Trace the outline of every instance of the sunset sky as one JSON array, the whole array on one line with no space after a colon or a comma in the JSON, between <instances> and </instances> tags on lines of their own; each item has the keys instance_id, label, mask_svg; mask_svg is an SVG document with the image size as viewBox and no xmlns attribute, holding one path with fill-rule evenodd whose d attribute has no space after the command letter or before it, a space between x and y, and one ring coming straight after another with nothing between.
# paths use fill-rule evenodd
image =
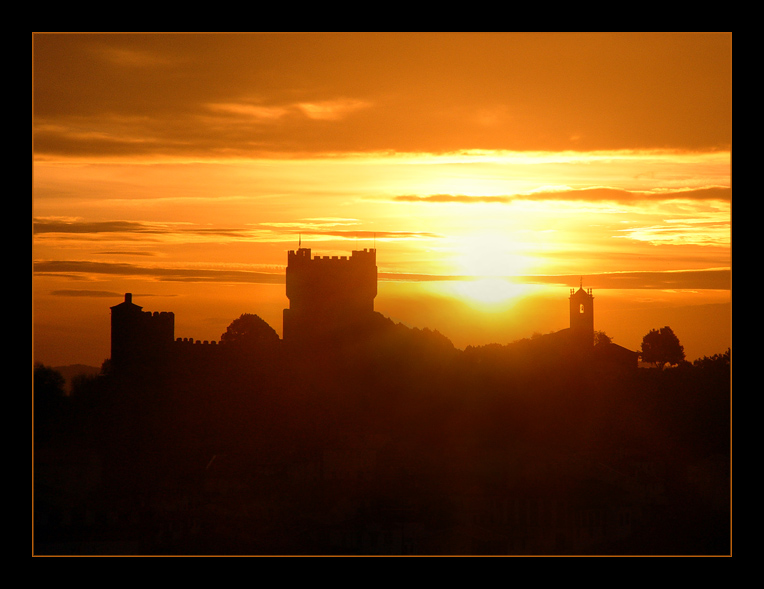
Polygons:
<instances>
[{"instance_id":1,"label":"sunset sky","mask_svg":"<svg viewBox=\"0 0 764 589\"><path fill-rule=\"evenodd\" d=\"M175 311L176 336L215 341L241 313L257 313L281 334L287 252L301 244L319 255L348 255L354 249L376 247L380 283L375 310L411 327L438 329L458 347L507 342L568 327L569 288L592 287L595 298L595 327L634 351L650 329L671 325L690 359L725 351L731 344L731 34L556 34L487 33L277 34L33 34L33 355L50 366L79 363L99 366L109 355L109 309L130 292L145 311Z\"/></svg>"}]
</instances>

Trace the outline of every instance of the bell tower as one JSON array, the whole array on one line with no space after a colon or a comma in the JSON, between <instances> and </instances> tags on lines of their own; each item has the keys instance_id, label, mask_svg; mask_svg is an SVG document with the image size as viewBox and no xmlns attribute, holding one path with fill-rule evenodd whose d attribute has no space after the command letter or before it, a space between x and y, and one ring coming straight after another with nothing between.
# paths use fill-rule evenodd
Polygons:
<instances>
[{"instance_id":1,"label":"bell tower","mask_svg":"<svg viewBox=\"0 0 764 589\"><path fill-rule=\"evenodd\" d=\"M593 304L593 297L591 288L584 290L582 284L582 279L578 291L570 290L570 329L576 338L580 338L581 342L586 345L592 346L594 337Z\"/></svg>"}]
</instances>

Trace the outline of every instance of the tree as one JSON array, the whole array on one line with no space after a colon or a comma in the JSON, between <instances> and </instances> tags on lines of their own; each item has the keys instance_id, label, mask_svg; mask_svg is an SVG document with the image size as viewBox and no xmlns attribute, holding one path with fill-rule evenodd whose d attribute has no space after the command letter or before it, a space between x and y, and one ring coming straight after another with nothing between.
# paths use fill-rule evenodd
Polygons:
<instances>
[{"instance_id":1,"label":"tree","mask_svg":"<svg viewBox=\"0 0 764 589\"><path fill-rule=\"evenodd\" d=\"M270 325L257 315L245 313L231 323L220 338L221 344L233 344L241 348L258 349L267 346L273 346L277 344L280 338L277 333Z\"/></svg>"},{"instance_id":2,"label":"tree","mask_svg":"<svg viewBox=\"0 0 764 589\"><path fill-rule=\"evenodd\" d=\"M731 360L731 349L729 347L727 351L721 354L715 354L709 357L707 356L697 359L693 362L693 366L703 369L716 369L725 368L729 369Z\"/></svg>"},{"instance_id":3,"label":"tree","mask_svg":"<svg viewBox=\"0 0 764 589\"><path fill-rule=\"evenodd\" d=\"M65 411L68 405L65 393L65 379L59 371L39 363L34 364L33 380L34 432L35 443L48 442L52 439L53 433L66 418Z\"/></svg>"},{"instance_id":4,"label":"tree","mask_svg":"<svg viewBox=\"0 0 764 589\"><path fill-rule=\"evenodd\" d=\"M678 364L684 360L685 356L683 347L680 343L678 338L670 327L666 326L659 329L652 329L649 333L644 336L641 346L641 357L644 362L655 364L658 367L662 367L666 364L674 365Z\"/></svg>"},{"instance_id":5,"label":"tree","mask_svg":"<svg viewBox=\"0 0 764 589\"><path fill-rule=\"evenodd\" d=\"M39 362L34 364L33 385L35 406L42 404L48 405L58 403L65 395L65 380L63 375L58 371Z\"/></svg>"},{"instance_id":6,"label":"tree","mask_svg":"<svg viewBox=\"0 0 764 589\"><path fill-rule=\"evenodd\" d=\"M604 346L608 345L612 343L612 338L603 331L594 331L594 346Z\"/></svg>"}]
</instances>

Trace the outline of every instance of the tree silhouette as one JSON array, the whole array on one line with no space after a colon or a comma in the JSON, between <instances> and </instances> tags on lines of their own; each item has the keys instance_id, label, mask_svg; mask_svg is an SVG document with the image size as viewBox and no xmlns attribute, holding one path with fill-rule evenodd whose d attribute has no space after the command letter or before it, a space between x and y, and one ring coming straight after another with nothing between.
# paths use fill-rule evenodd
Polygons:
<instances>
[{"instance_id":1,"label":"tree silhouette","mask_svg":"<svg viewBox=\"0 0 764 589\"><path fill-rule=\"evenodd\" d=\"M246 348L259 348L264 346L275 345L280 339L277 333L270 325L257 315L245 313L233 321L227 328L226 332L222 334L220 340L222 344L233 344L239 347Z\"/></svg>"},{"instance_id":2,"label":"tree silhouette","mask_svg":"<svg viewBox=\"0 0 764 589\"><path fill-rule=\"evenodd\" d=\"M670 327L666 326L659 329L652 329L649 333L644 336L641 346L641 357L644 362L655 364L657 368L668 364L677 364L684 360L685 356L683 347L680 343L678 338Z\"/></svg>"},{"instance_id":3,"label":"tree silhouette","mask_svg":"<svg viewBox=\"0 0 764 589\"><path fill-rule=\"evenodd\" d=\"M49 442L58 425L65 420L65 410L68 404L65 394L65 379L59 371L35 362L33 375L34 435L35 443Z\"/></svg>"},{"instance_id":4,"label":"tree silhouette","mask_svg":"<svg viewBox=\"0 0 764 589\"><path fill-rule=\"evenodd\" d=\"M594 331L594 345L597 346L607 345L612 343L612 338L603 331Z\"/></svg>"},{"instance_id":5,"label":"tree silhouette","mask_svg":"<svg viewBox=\"0 0 764 589\"><path fill-rule=\"evenodd\" d=\"M59 399L65 395L65 380L62 374L58 371L41 363L35 363L33 376L35 399L36 402L47 402L54 399Z\"/></svg>"}]
</instances>

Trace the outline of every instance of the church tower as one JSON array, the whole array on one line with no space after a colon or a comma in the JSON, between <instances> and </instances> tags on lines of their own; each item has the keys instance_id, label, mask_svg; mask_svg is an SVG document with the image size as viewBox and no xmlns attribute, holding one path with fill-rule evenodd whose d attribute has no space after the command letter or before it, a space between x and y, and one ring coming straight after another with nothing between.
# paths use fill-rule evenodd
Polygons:
<instances>
[{"instance_id":1,"label":"church tower","mask_svg":"<svg viewBox=\"0 0 764 589\"><path fill-rule=\"evenodd\" d=\"M593 305L593 297L591 288L584 290L581 284L577 291L570 289L570 330L584 345L593 346L594 334Z\"/></svg>"}]
</instances>

